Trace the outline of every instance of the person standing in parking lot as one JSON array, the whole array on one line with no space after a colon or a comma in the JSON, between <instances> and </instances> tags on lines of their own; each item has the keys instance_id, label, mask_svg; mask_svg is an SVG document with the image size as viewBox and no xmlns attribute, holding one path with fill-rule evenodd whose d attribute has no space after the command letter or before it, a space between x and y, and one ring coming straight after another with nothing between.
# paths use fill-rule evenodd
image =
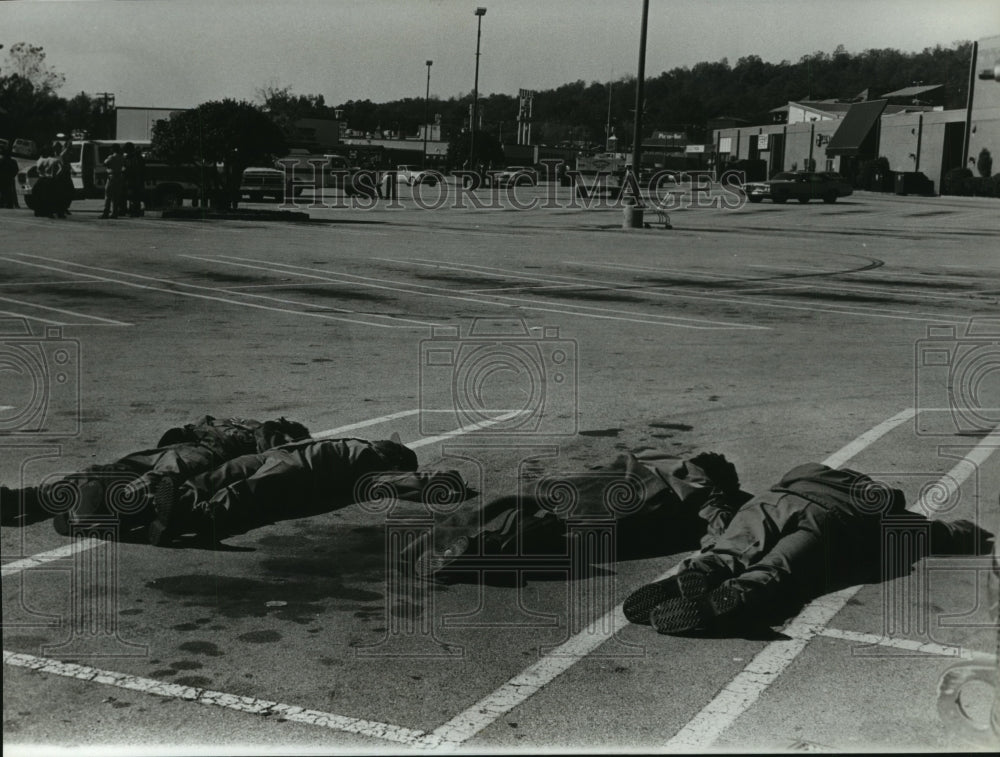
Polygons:
<instances>
[{"instance_id":1,"label":"person standing in parking lot","mask_svg":"<svg viewBox=\"0 0 1000 757\"><path fill-rule=\"evenodd\" d=\"M11 146L6 146L0 159L0 208L19 208L15 183L15 179L19 171L19 165L13 157Z\"/></svg>"},{"instance_id":2,"label":"person standing in parking lot","mask_svg":"<svg viewBox=\"0 0 1000 757\"><path fill-rule=\"evenodd\" d=\"M107 171L107 180L105 188L105 204L101 218L118 218L121 214L124 189L124 179L125 159L122 153L122 146L117 144L112 147L112 153L103 161Z\"/></svg>"},{"instance_id":3,"label":"person standing in parking lot","mask_svg":"<svg viewBox=\"0 0 1000 757\"><path fill-rule=\"evenodd\" d=\"M61 218L71 214L69 209L74 198L75 188L72 177L72 144L68 142L55 154L58 159L55 169L54 177L56 189L55 195L56 213Z\"/></svg>"},{"instance_id":4,"label":"person standing in parking lot","mask_svg":"<svg viewBox=\"0 0 1000 757\"><path fill-rule=\"evenodd\" d=\"M143 216L142 204L143 200L145 163L142 155L132 142L127 142L124 148L124 188L126 197L128 216L133 217Z\"/></svg>"}]
</instances>

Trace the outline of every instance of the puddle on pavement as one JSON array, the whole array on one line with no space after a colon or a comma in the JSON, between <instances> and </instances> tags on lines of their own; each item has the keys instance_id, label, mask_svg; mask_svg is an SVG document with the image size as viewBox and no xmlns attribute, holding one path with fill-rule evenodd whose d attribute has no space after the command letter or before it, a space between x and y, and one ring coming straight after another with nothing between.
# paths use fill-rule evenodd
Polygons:
<instances>
[{"instance_id":1,"label":"puddle on pavement","mask_svg":"<svg viewBox=\"0 0 1000 757\"><path fill-rule=\"evenodd\" d=\"M680 423L652 422L646 424L652 428L677 431L692 431L694 427L688 424Z\"/></svg>"},{"instance_id":2,"label":"puddle on pavement","mask_svg":"<svg viewBox=\"0 0 1000 757\"><path fill-rule=\"evenodd\" d=\"M262 617L266 616L308 625L332 602L336 610L357 611L370 602L382 607L385 578L385 529L381 526L346 528L334 525L312 531L293 535L270 534L257 540L263 554L260 565L266 576L259 578L198 573L161 577L147 583L147 587L189 606L204 606L228 618ZM176 630L196 630L186 623ZM377 584L377 590L356 584Z\"/></svg>"},{"instance_id":3,"label":"puddle on pavement","mask_svg":"<svg viewBox=\"0 0 1000 757\"><path fill-rule=\"evenodd\" d=\"M594 437L610 437L617 438L623 429L619 428L611 428L607 429L587 430L582 430L577 433L581 436Z\"/></svg>"}]
</instances>

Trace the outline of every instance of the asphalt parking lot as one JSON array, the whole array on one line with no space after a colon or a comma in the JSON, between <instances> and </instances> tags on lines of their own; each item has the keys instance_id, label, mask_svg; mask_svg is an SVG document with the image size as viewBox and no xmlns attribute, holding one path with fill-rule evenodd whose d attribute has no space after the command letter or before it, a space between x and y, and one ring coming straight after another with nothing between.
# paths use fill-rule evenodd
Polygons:
<instances>
[{"instance_id":1,"label":"asphalt parking lot","mask_svg":"<svg viewBox=\"0 0 1000 757\"><path fill-rule=\"evenodd\" d=\"M684 196L670 212L671 229L621 230L622 209L571 207L565 191L540 187L517 197L538 207L420 207L405 187L395 208L307 208L311 222L98 220L100 202L81 202L65 221L0 209L0 351L28 339L48 370L30 377L7 370L0 415L0 482L26 485L153 445L164 429L204 416L292 417L325 434L386 438L394 431L414 447L423 466L456 467L488 499L541 469L580 471L626 450L661 449L680 456L709 448L733 460L748 492L763 491L794 465L807 461L852 465L905 490L911 508L1000 529L1000 373L996 371L1000 283L995 200L855 195L833 204L692 207ZM669 570L696 545L665 544L653 554L604 555L583 578L555 568L549 575L431 585L404 584L387 569L387 533L431 513L359 503L254 529L216 550L68 539L45 521L3 528L4 748L15 752L38 746L397 751L407 750L940 751L975 748L947 730L937 714L937 681L946 668L969 659L995 664L996 624L987 611L985 557L926 558L912 574L823 596L773 633L751 638L669 637L626 623L617 608L628 593ZM14 430L14 415L42 392L46 401ZM524 344L527 363L504 360L505 348ZM452 354L450 364L427 360L428 349ZM531 422L503 422L505 411Z\"/></svg>"}]
</instances>

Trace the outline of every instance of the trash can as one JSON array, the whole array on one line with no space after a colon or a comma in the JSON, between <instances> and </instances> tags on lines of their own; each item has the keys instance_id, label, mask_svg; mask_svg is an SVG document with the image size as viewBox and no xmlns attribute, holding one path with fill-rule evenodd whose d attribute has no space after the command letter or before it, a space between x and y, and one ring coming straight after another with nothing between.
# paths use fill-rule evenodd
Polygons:
<instances>
[{"instance_id":1,"label":"trash can","mask_svg":"<svg viewBox=\"0 0 1000 757\"><path fill-rule=\"evenodd\" d=\"M895 178L895 194L900 195L914 194L929 195L934 195L934 187L933 182L921 172L898 172Z\"/></svg>"},{"instance_id":2,"label":"trash can","mask_svg":"<svg viewBox=\"0 0 1000 757\"><path fill-rule=\"evenodd\" d=\"M623 222L622 229L644 228L643 213L643 207L632 203L626 203L623 208Z\"/></svg>"}]
</instances>

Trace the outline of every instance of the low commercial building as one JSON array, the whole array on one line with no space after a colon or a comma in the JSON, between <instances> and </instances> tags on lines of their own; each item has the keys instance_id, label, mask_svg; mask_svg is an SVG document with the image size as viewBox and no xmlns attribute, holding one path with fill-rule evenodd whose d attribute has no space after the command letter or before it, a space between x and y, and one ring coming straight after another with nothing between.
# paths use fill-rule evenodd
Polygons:
<instances>
[{"instance_id":1,"label":"low commercial building","mask_svg":"<svg viewBox=\"0 0 1000 757\"><path fill-rule=\"evenodd\" d=\"M830 100L791 102L772 111L773 123L752 126L729 124L711 131L719 169L736 160L764 160L769 174L793 170L836 171L848 177L856 177L862 162L885 156L893 172L921 172L930 179L938 192L945 175L954 168L967 167L975 172L979 154L985 148L993 157L1000 148L1000 82L992 72L1000 70L1000 35L980 40L976 45L977 54L972 66L977 75L973 80L970 108L945 110L939 105L942 90L938 85L915 86L883 94L879 99L867 99L867 91L849 101Z\"/></svg>"}]
</instances>

